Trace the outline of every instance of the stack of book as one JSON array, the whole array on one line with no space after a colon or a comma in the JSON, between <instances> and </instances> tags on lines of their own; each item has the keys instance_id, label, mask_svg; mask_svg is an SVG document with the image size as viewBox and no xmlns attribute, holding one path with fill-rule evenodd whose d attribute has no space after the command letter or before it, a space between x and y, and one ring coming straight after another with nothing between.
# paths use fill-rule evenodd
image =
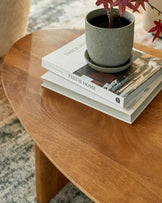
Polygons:
<instances>
[{"instance_id":1,"label":"stack of book","mask_svg":"<svg viewBox=\"0 0 162 203\"><path fill-rule=\"evenodd\" d=\"M133 49L133 64L126 70L119 73L107 73L99 72L89 67L85 59L84 54L86 50L85 35L83 35L70 42L57 50L47 55L42 58L42 66L48 70L42 77L43 81L42 86L56 92L82 103L98 110L119 119L131 124L141 113L162 88L162 79L161 75L162 71L162 60L137 50Z\"/></svg>"}]
</instances>

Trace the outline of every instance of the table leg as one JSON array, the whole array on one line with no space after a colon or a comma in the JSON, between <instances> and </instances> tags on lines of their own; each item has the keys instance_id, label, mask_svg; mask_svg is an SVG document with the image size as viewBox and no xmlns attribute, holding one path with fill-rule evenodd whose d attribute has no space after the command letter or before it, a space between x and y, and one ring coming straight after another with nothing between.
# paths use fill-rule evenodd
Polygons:
<instances>
[{"instance_id":1,"label":"table leg","mask_svg":"<svg viewBox=\"0 0 162 203\"><path fill-rule=\"evenodd\" d=\"M68 181L68 180L49 160L44 154L38 147L35 143L35 158L36 184L36 200L40 203L48 203L52 197L54 197L58 192Z\"/></svg>"}]
</instances>

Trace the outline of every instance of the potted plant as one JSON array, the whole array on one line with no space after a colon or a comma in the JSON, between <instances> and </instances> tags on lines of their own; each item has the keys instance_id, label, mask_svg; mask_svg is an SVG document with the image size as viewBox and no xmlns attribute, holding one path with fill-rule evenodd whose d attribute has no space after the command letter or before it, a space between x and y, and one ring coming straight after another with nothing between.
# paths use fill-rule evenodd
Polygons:
<instances>
[{"instance_id":1,"label":"potted plant","mask_svg":"<svg viewBox=\"0 0 162 203\"><path fill-rule=\"evenodd\" d=\"M104 8L94 10L87 14L85 22L85 26L86 40L87 50L85 56L88 62L93 65L97 66L98 70L105 68L117 68L122 71L124 66L126 69L131 63L133 59L131 54L133 45L134 31L134 18L133 14L127 11L126 10L127 6L132 12L139 12L138 10L141 5L145 11L145 2L151 7L157 9L149 3L149 0L114 0L116 1L110 0L97 0L96 5L98 6L103 4ZM162 23L159 17L159 21L155 21L155 26L149 32L156 32L154 39L162 32Z\"/></svg>"}]
</instances>

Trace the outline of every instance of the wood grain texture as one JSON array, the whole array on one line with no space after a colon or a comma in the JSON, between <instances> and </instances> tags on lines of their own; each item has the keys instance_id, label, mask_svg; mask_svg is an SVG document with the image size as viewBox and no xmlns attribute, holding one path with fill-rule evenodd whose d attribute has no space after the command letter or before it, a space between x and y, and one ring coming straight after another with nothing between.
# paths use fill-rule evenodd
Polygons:
<instances>
[{"instance_id":1,"label":"wood grain texture","mask_svg":"<svg viewBox=\"0 0 162 203\"><path fill-rule=\"evenodd\" d=\"M63 186L65 186L68 181L48 159L41 151L37 146L36 144L35 147L35 157L36 183L36 198L37 202L42 203L48 203L58 192Z\"/></svg>"},{"instance_id":2,"label":"wood grain texture","mask_svg":"<svg viewBox=\"0 0 162 203\"><path fill-rule=\"evenodd\" d=\"M29 35L17 42L10 50L5 59L2 71L3 84L9 100L17 115L30 135L39 148L55 166L58 170L93 200L96 202L107 203L123 203L127 202L144 203L158 203L162 202L162 104L162 95L160 92L156 97L132 125L125 123L100 112L56 93L41 87L42 80L39 78L45 71L41 66L41 57L58 48L64 44L77 37L78 33L71 30L49 30L47 31L40 31ZM162 52L136 44L135 47L145 51L153 55L157 55L162 58Z\"/></svg>"}]
</instances>

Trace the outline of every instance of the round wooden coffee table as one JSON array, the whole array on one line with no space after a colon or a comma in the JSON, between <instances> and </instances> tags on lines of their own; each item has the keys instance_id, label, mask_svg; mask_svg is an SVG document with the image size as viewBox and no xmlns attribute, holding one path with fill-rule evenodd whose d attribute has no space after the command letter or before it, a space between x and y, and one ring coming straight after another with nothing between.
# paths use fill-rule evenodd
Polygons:
<instances>
[{"instance_id":1,"label":"round wooden coffee table","mask_svg":"<svg viewBox=\"0 0 162 203\"><path fill-rule=\"evenodd\" d=\"M103 203L142 202L157 203L162 201L162 102L161 104L162 96L160 92L134 123L130 125L63 96L41 87L42 80L40 76L47 71L41 67L41 58L51 52L78 36L82 32L75 30L48 30L33 33L23 38L13 45L5 59L2 71L2 76L4 88L7 96L18 117L29 134L35 142L36 181L37 201L40 203L48 202L69 180L74 184L94 201ZM157 56L162 57L162 51L161 51L135 44L135 47Z\"/></svg>"}]
</instances>

